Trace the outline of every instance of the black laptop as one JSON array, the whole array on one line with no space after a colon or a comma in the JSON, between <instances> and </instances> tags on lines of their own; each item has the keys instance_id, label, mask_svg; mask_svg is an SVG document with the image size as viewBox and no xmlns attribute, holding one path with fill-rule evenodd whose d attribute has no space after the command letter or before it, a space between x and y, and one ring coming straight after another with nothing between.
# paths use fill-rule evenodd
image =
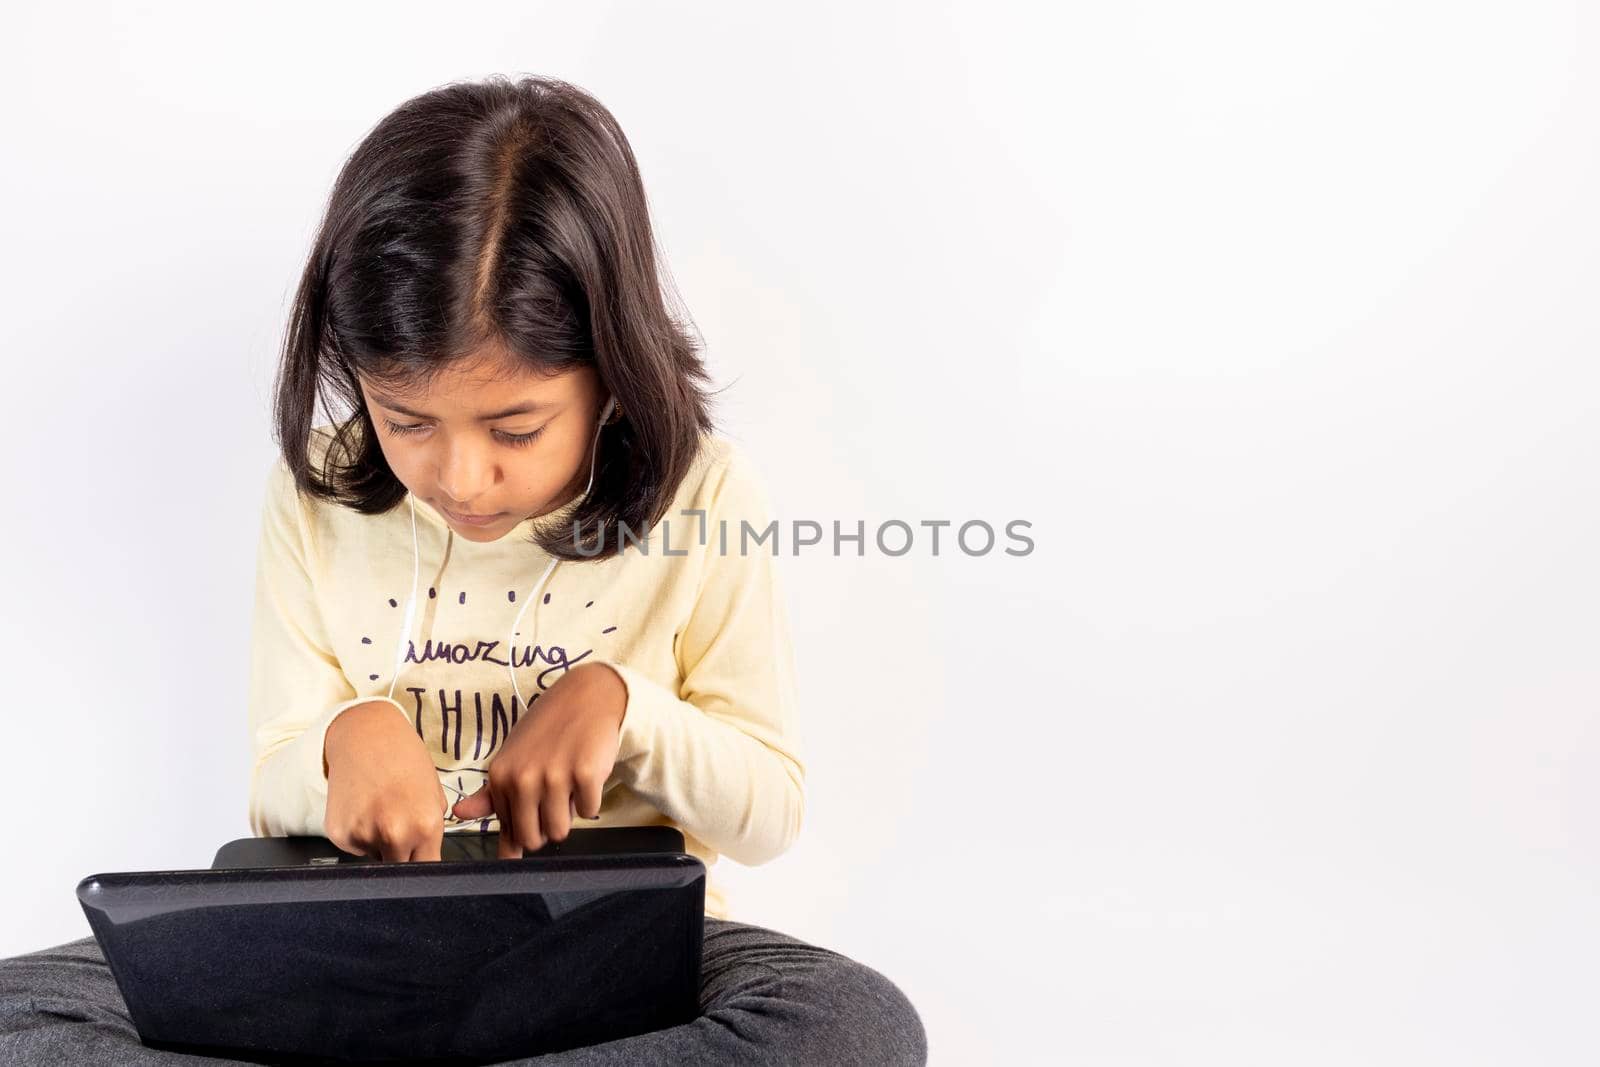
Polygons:
<instances>
[{"instance_id":1,"label":"black laptop","mask_svg":"<svg viewBox=\"0 0 1600 1067\"><path fill-rule=\"evenodd\" d=\"M260 1063L402 1062L436 1064L486 1064L607 1041L688 1022L697 1017L706 871L675 828L657 827L573 828L566 840L514 859L498 859L498 833L446 833L440 862L395 863L345 853L323 837L243 838L222 846L209 870L104 873L83 878L76 892L145 1046L229 1057Z\"/></svg>"}]
</instances>

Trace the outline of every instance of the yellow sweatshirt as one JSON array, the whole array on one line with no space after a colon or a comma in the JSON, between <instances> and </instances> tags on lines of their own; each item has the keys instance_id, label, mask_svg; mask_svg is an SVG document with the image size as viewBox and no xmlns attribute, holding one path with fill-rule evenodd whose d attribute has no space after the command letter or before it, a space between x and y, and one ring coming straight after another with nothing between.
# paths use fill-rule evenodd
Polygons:
<instances>
[{"instance_id":1,"label":"yellow sweatshirt","mask_svg":"<svg viewBox=\"0 0 1600 1067\"><path fill-rule=\"evenodd\" d=\"M507 633L552 558L527 541L531 518L490 544L459 539L435 508L416 498L415 561L410 500L374 516L299 495L281 457L267 475L258 553L251 644L248 711L253 756L248 818L256 836L323 835L328 783L321 768L325 730L338 713L365 700L390 700L412 724L430 752L450 803L478 790L509 729L566 670L581 663L604 662L619 671L628 691L619 751L597 821L577 819L575 827L666 824L682 830L687 848L708 866L706 914L728 919L727 899L710 870L721 853L745 865L761 864L788 850L801 828L804 806L804 768L796 732L796 699L788 620L775 563L776 539L757 540L773 520L763 484L739 448L720 436L707 436L670 509L642 543L604 560L559 562L522 615L508 652ZM397 678L392 673L414 575L418 575L414 621ZM329 445L331 426L320 426L311 435L314 465ZM446 830L497 830L495 818L460 823L451 815ZM552 517L564 521L576 500ZM516 671L517 700L507 665Z\"/></svg>"}]
</instances>

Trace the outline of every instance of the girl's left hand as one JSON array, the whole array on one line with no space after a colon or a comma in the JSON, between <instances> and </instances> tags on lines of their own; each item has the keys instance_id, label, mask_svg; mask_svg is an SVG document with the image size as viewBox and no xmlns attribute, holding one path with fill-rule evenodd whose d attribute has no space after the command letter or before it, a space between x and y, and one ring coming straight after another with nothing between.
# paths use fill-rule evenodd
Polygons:
<instances>
[{"instance_id":1,"label":"girl's left hand","mask_svg":"<svg viewBox=\"0 0 1600 1067\"><path fill-rule=\"evenodd\" d=\"M498 858L521 858L524 849L536 851L548 841L565 841L573 812L589 818L598 818L604 784L611 774L620 746L620 730L627 704L627 688L619 675L606 665L598 663L574 666L542 694L511 730L501 750L487 764L487 785L456 803L452 810L459 819L471 821L495 814L499 820Z\"/></svg>"}]
</instances>

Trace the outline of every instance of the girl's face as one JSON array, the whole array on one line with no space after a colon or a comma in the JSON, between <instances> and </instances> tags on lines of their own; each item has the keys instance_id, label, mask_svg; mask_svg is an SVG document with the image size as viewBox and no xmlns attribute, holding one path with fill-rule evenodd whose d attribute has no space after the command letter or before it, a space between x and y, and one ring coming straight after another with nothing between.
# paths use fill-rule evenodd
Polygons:
<instances>
[{"instance_id":1,"label":"girl's face","mask_svg":"<svg viewBox=\"0 0 1600 1067\"><path fill-rule=\"evenodd\" d=\"M450 365L426 391L385 389L358 375L385 459L406 489L444 514L459 537L476 542L494 542L523 520L553 511L580 495L589 477L589 449L606 395L593 368L585 367L546 377L535 376L512 361L503 350L489 349ZM463 517L490 519L483 524L464 522Z\"/></svg>"}]
</instances>

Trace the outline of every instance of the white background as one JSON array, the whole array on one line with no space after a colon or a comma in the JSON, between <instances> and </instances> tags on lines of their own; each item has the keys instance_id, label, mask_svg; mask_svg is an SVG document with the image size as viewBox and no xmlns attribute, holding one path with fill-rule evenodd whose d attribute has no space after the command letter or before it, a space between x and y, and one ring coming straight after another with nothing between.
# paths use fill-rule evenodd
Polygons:
<instances>
[{"instance_id":1,"label":"white background","mask_svg":"<svg viewBox=\"0 0 1600 1067\"><path fill-rule=\"evenodd\" d=\"M89 932L72 889L89 872L206 866L218 845L246 834L248 621L262 482L272 455L266 398L290 295L336 169L372 123L405 98L452 79L532 71L577 81L616 113L638 154L666 264L709 349L725 430L756 456L784 519L1031 521L1031 556L806 552L786 559L809 770L807 824L795 850L763 868L720 867L739 917L851 954L895 979L923 1013L935 1063L1595 1063L1600 961L1600 608L1597 397L1600 56L1579 4L1439 2L1027 4L667 4L49 6L10 16L0 73L4 524L4 878L0 885L0 955L42 948Z\"/></svg>"}]
</instances>

